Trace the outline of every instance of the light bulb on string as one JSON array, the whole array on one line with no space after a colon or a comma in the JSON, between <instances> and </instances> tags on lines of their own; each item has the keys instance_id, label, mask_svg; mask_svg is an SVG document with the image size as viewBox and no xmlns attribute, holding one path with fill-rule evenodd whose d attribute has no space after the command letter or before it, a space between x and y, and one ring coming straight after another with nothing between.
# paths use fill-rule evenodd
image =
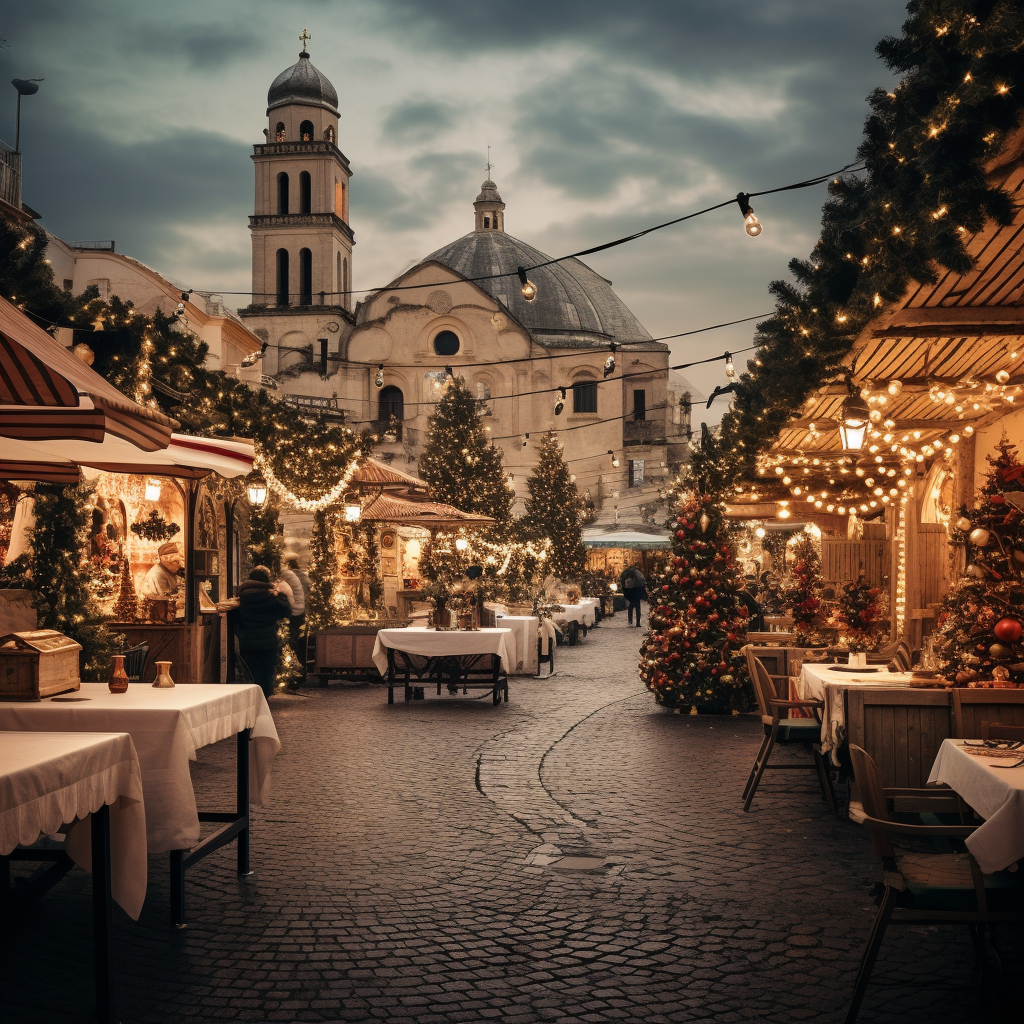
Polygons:
<instances>
[{"instance_id":1,"label":"light bulb on string","mask_svg":"<svg viewBox=\"0 0 1024 1024\"><path fill-rule=\"evenodd\" d=\"M749 203L750 195L745 193L738 193L736 199L744 219L744 230L749 236L754 237L760 235L763 229L752 208Z\"/></svg>"},{"instance_id":2,"label":"light bulb on string","mask_svg":"<svg viewBox=\"0 0 1024 1024\"><path fill-rule=\"evenodd\" d=\"M610 374L614 372L616 364L614 355L616 348L615 343L611 343L611 353L607 358L604 364L603 374L606 379Z\"/></svg>"},{"instance_id":3,"label":"light bulb on string","mask_svg":"<svg viewBox=\"0 0 1024 1024\"><path fill-rule=\"evenodd\" d=\"M554 410L554 415L559 416L564 410L565 401L567 393L567 389L564 387L558 389L558 396L555 403Z\"/></svg>"},{"instance_id":4,"label":"light bulb on string","mask_svg":"<svg viewBox=\"0 0 1024 1024\"><path fill-rule=\"evenodd\" d=\"M528 431L524 436L522 442L521 446L525 449L528 445L530 435Z\"/></svg>"},{"instance_id":5,"label":"light bulb on string","mask_svg":"<svg viewBox=\"0 0 1024 1024\"><path fill-rule=\"evenodd\" d=\"M384 384L384 364L380 363L375 376L374 383L376 388L381 389Z\"/></svg>"},{"instance_id":6,"label":"light bulb on string","mask_svg":"<svg viewBox=\"0 0 1024 1024\"><path fill-rule=\"evenodd\" d=\"M519 266L517 272L521 285L521 290L524 300L531 302L537 297L537 288L535 284L527 278L525 267Z\"/></svg>"},{"instance_id":7,"label":"light bulb on string","mask_svg":"<svg viewBox=\"0 0 1024 1024\"><path fill-rule=\"evenodd\" d=\"M611 457L611 463L613 468L618 468L620 464L619 460L617 456L612 450L608 450L607 454Z\"/></svg>"},{"instance_id":8,"label":"light bulb on string","mask_svg":"<svg viewBox=\"0 0 1024 1024\"><path fill-rule=\"evenodd\" d=\"M508 489L513 490L515 489L515 480L514 473L510 471L507 476L506 481L506 485Z\"/></svg>"},{"instance_id":9,"label":"light bulb on string","mask_svg":"<svg viewBox=\"0 0 1024 1024\"><path fill-rule=\"evenodd\" d=\"M733 380L736 378L736 370L731 353L727 351L724 356L725 360L725 374L728 379Z\"/></svg>"}]
</instances>

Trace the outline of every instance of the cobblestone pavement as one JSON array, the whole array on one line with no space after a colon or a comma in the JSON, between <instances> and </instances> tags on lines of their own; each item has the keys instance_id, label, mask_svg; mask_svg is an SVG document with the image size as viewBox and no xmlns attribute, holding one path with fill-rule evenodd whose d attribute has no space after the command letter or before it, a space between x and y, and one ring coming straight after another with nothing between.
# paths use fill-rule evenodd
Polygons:
<instances>
[{"instance_id":1,"label":"cobblestone pavement","mask_svg":"<svg viewBox=\"0 0 1024 1024\"><path fill-rule=\"evenodd\" d=\"M742 813L739 795L759 741L760 725L751 718L694 718L659 711L634 672L640 631L628 630L620 613L575 649L560 648L552 681L512 678L510 704L447 698L388 705L382 687L339 687L271 700L284 747L275 767L273 804L254 813L253 877L238 879L230 847L192 869L188 884L188 929L170 928L165 857L151 858L148 902L138 924L116 911L119 1017L130 1022L269 1021L517 1022L842 1020L872 916L876 870L863 829L828 814L811 772L766 780L750 814ZM89 1020L91 949L87 876L77 870L3 937L0 1019L22 1023ZM925 927L890 930L861 1020L941 1023L978 1020L982 1012L967 934ZM202 807L226 806L234 793L231 742L202 750L192 773Z\"/></svg>"}]
</instances>

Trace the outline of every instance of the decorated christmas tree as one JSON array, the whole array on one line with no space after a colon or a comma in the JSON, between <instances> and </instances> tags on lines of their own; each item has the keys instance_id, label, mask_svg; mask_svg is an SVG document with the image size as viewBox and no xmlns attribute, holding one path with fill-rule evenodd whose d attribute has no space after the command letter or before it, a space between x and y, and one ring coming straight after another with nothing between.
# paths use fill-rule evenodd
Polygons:
<instances>
[{"instance_id":1,"label":"decorated christmas tree","mask_svg":"<svg viewBox=\"0 0 1024 1024\"><path fill-rule=\"evenodd\" d=\"M820 622L822 606L820 595L822 582L821 575L821 562L812 537L805 533L797 536L793 545L792 556L794 560L785 594L787 604L792 608L793 630L798 645L813 643L822 639Z\"/></svg>"},{"instance_id":2,"label":"decorated christmas tree","mask_svg":"<svg viewBox=\"0 0 1024 1024\"><path fill-rule=\"evenodd\" d=\"M125 555L122 559L120 580L118 597L114 609L114 616L116 621L128 623L135 621L138 609L138 602L131 571L129 558Z\"/></svg>"},{"instance_id":3,"label":"decorated christmas tree","mask_svg":"<svg viewBox=\"0 0 1024 1024\"><path fill-rule=\"evenodd\" d=\"M424 449L418 460L419 474L429 485L436 500L452 505L462 511L483 514L494 518L498 524L506 525L511 521L514 495L507 484L502 451L490 442L477 410L477 403L462 377L448 378L447 388L428 422Z\"/></svg>"},{"instance_id":4,"label":"decorated christmas tree","mask_svg":"<svg viewBox=\"0 0 1024 1024\"><path fill-rule=\"evenodd\" d=\"M753 693L740 649L745 641L748 612L736 595L742 577L726 539L723 503L707 493L689 498L674 523L673 550L663 575L655 577L649 590L651 631L641 645L640 676L659 704L676 712L721 714L745 712L753 707Z\"/></svg>"},{"instance_id":5,"label":"decorated christmas tree","mask_svg":"<svg viewBox=\"0 0 1024 1024\"><path fill-rule=\"evenodd\" d=\"M1013 446L1004 434L993 455L987 456L991 468L972 508L962 508L956 523L955 541L966 544L967 564L964 576L948 594L941 613L935 642L940 674L958 685L976 685L983 682L1024 685L1024 645L1021 638L1024 619L1024 469Z\"/></svg>"},{"instance_id":6,"label":"decorated christmas tree","mask_svg":"<svg viewBox=\"0 0 1024 1024\"><path fill-rule=\"evenodd\" d=\"M527 534L539 540L551 538L551 550L547 567L550 572L564 580L580 580L586 566L586 556L582 540L582 526L585 513L583 501L564 461L562 445L553 433L548 433L542 438L538 447L538 461L527 483L529 493L522 525Z\"/></svg>"},{"instance_id":7,"label":"decorated christmas tree","mask_svg":"<svg viewBox=\"0 0 1024 1024\"><path fill-rule=\"evenodd\" d=\"M868 583L862 571L856 580L846 584L841 590L838 618L841 638L851 650L867 651L874 649L882 638L887 621L883 589Z\"/></svg>"}]
</instances>

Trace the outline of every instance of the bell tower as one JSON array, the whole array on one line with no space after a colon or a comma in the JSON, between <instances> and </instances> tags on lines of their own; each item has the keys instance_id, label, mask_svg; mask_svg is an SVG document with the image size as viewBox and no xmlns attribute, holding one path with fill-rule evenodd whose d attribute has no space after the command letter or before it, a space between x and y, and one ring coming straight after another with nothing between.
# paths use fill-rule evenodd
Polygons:
<instances>
[{"instance_id":1,"label":"bell tower","mask_svg":"<svg viewBox=\"0 0 1024 1024\"><path fill-rule=\"evenodd\" d=\"M324 310L349 318L354 304L351 296L353 232L349 226L349 182L352 173L347 159L338 147L338 94L328 79L312 65L306 45L311 37L304 29L298 62L278 75L268 90L266 142L254 146L255 182L255 210L249 221L252 240L252 305L240 314L245 318L316 313Z\"/></svg>"}]
</instances>

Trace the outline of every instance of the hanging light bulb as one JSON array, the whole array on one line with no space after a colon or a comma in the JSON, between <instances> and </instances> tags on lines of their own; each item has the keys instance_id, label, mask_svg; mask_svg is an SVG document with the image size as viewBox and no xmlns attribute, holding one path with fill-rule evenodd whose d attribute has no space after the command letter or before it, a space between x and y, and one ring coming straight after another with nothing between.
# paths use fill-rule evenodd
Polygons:
<instances>
[{"instance_id":1,"label":"hanging light bulb","mask_svg":"<svg viewBox=\"0 0 1024 1024\"><path fill-rule=\"evenodd\" d=\"M611 353L607 358L604 364L603 374L606 379L615 369L616 364L614 354L617 346L613 342L611 345Z\"/></svg>"},{"instance_id":2,"label":"hanging light bulb","mask_svg":"<svg viewBox=\"0 0 1024 1024\"><path fill-rule=\"evenodd\" d=\"M887 391L890 396L895 397L899 395L903 389L902 381L895 379L890 381L887 387Z\"/></svg>"},{"instance_id":3,"label":"hanging light bulb","mask_svg":"<svg viewBox=\"0 0 1024 1024\"><path fill-rule=\"evenodd\" d=\"M736 378L736 371L731 353L727 352L725 354L725 374L728 379L732 380Z\"/></svg>"},{"instance_id":4,"label":"hanging light bulb","mask_svg":"<svg viewBox=\"0 0 1024 1024\"><path fill-rule=\"evenodd\" d=\"M564 387L558 389L558 396L554 408L554 416L560 416L564 409L565 400L567 395L567 389Z\"/></svg>"},{"instance_id":5,"label":"hanging light bulb","mask_svg":"<svg viewBox=\"0 0 1024 1024\"><path fill-rule=\"evenodd\" d=\"M514 474L510 471L507 476L506 481L506 485L508 489L513 490L515 489L515 481Z\"/></svg>"},{"instance_id":6,"label":"hanging light bulb","mask_svg":"<svg viewBox=\"0 0 1024 1024\"><path fill-rule=\"evenodd\" d=\"M611 457L611 461L613 468L618 468L620 464L619 460L617 456L612 450L608 450L607 454Z\"/></svg>"},{"instance_id":7,"label":"hanging light bulb","mask_svg":"<svg viewBox=\"0 0 1024 1024\"><path fill-rule=\"evenodd\" d=\"M254 470L246 479L246 488L250 503L255 507L259 507L263 505L267 498L268 486L266 480L258 470Z\"/></svg>"},{"instance_id":8,"label":"hanging light bulb","mask_svg":"<svg viewBox=\"0 0 1024 1024\"><path fill-rule=\"evenodd\" d=\"M753 210L749 203L750 195L745 193L738 193L736 199L744 218L744 229L749 236L754 237L758 236L763 230L762 226L757 218L754 214Z\"/></svg>"},{"instance_id":9,"label":"hanging light bulb","mask_svg":"<svg viewBox=\"0 0 1024 1024\"><path fill-rule=\"evenodd\" d=\"M528 431L524 436L522 442L522 448L527 448L530 435Z\"/></svg>"},{"instance_id":10,"label":"hanging light bulb","mask_svg":"<svg viewBox=\"0 0 1024 1024\"><path fill-rule=\"evenodd\" d=\"M533 301L537 295L537 288L535 284L527 278L526 271L522 266L517 268L517 272L521 285L521 289L523 297L527 302Z\"/></svg>"},{"instance_id":11,"label":"hanging light bulb","mask_svg":"<svg viewBox=\"0 0 1024 1024\"><path fill-rule=\"evenodd\" d=\"M152 502L159 501L162 491L161 480L154 478L147 478L145 486L145 500Z\"/></svg>"},{"instance_id":12,"label":"hanging light bulb","mask_svg":"<svg viewBox=\"0 0 1024 1024\"><path fill-rule=\"evenodd\" d=\"M1001 369L995 373L995 380L1000 384L1006 384L1010 379L1010 373L1005 369Z\"/></svg>"},{"instance_id":13,"label":"hanging light bulb","mask_svg":"<svg viewBox=\"0 0 1024 1024\"><path fill-rule=\"evenodd\" d=\"M93 331L101 332L105 330L105 324L102 316L98 314L92 322Z\"/></svg>"},{"instance_id":14,"label":"hanging light bulb","mask_svg":"<svg viewBox=\"0 0 1024 1024\"><path fill-rule=\"evenodd\" d=\"M379 364L375 377L374 384L377 389L381 389L384 384L384 364Z\"/></svg>"},{"instance_id":15,"label":"hanging light bulb","mask_svg":"<svg viewBox=\"0 0 1024 1024\"><path fill-rule=\"evenodd\" d=\"M457 550L461 552L466 551L469 545L468 540L464 537L457 537L455 541L455 546Z\"/></svg>"}]
</instances>

